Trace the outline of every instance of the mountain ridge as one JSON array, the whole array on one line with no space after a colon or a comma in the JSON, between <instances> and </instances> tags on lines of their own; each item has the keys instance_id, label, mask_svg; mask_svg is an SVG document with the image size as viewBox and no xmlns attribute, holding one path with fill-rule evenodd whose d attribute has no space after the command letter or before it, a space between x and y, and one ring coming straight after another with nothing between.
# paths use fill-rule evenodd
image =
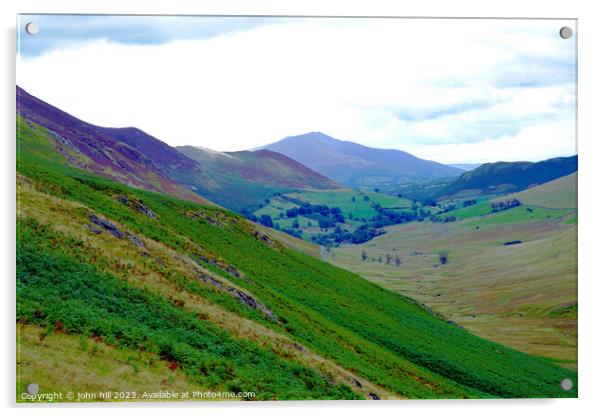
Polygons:
<instances>
[{"instance_id":1,"label":"mountain ridge","mask_svg":"<svg viewBox=\"0 0 602 416\"><path fill-rule=\"evenodd\" d=\"M379 149L366 146L350 141L339 140L320 132L311 132L300 135L287 137L279 141L260 147L281 153L291 158L325 176L351 186L356 186L370 183L378 178L387 177L393 181L403 178L426 178L458 176L462 170L432 161L421 159L407 152L395 149Z\"/></svg>"},{"instance_id":2,"label":"mountain ridge","mask_svg":"<svg viewBox=\"0 0 602 416\"><path fill-rule=\"evenodd\" d=\"M224 153L208 149L191 150L187 147L176 148L135 127L114 128L97 126L77 118L54 106L39 99L17 86L16 93L19 113L25 123L33 123L47 130L54 143L55 151L63 155L68 163L97 174L117 180L122 183L160 192L206 204L215 203L239 212L246 208L254 210L267 198L279 192L300 188L335 189L341 187L336 182L283 155L268 150L252 152L245 151ZM194 159L185 153L194 154Z\"/></svg>"},{"instance_id":3,"label":"mountain ridge","mask_svg":"<svg viewBox=\"0 0 602 416\"><path fill-rule=\"evenodd\" d=\"M504 162L486 163L473 170L464 173L439 193L443 195L452 195L459 192L486 193L515 192L523 190L535 185L539 185L570 174L577 171L578 163L577 155L566 157L557 157L538 162Z\"/></svg>"},{"instance_id":4,"label":"mountain ridge","mask_svg":"<svg viewBox=\"0 0 602 416\"><path fill-rule=\"evenodd\" d=\"M325 189L336 189L340 187L336 182L310 169L304 165L282 154L267 149L249 150L230 152L221 152L197 146L177 146L177 150L206 167L209 170L213 170L222 174L235 173L246 180L285 187Z\"/></svg>"},{"instance_id":5,"label":"mountain ridge","mask_svg":"<svg viewBox=\"0 0 602 416\"><path fill-rule=\"evenodd\" d=\"M157 142L165 144L136 128L108 128L96 126L79 119L39 99L17 86L16 93L18 112L24 122L29 124L34 123L47 130L54 142L56 152L64 155L69 163L103 176L118 180L122 183L157 191L203 203L210 203L206 199L192 191L183 185L172 180L167 169L139 149L139 142L133 139L137 137L151 138ZM196 163L182 155L172 153L172 158L189 169L200 170ZM116 140L115 134L126 141ZM158 154L166 154L165 147ZM149 140L150 144L158 145Z\"/></svg>"}]
</instances>

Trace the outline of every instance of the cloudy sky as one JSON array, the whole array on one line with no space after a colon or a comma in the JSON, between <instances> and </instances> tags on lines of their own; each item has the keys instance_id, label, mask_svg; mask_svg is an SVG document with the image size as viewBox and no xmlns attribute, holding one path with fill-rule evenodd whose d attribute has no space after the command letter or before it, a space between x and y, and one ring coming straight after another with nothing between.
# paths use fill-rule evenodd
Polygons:
<instances>
[{"instance_id":1,"label":"cloudy sky","mask_svg":"<svg viewBox=\"0 0 602 416\"><path fill-rule=\"evenodd\" d=\"M254 148L289 136L315 131L374 147L401 149L442 163L473 163L503 160L536 160L576 154L575 120L576 104L575 36L567 41L558 36L560 26L574 26L574 21L546 20L474 20L194 17L40 16L21 16L18 36L17 83L30 93L86 121L103 126L117 127L136 126L172 145L198 145L224 151ZM24 25L35 20L41 28L35 37L25 34Z\"/></svg>"}]
</instances>

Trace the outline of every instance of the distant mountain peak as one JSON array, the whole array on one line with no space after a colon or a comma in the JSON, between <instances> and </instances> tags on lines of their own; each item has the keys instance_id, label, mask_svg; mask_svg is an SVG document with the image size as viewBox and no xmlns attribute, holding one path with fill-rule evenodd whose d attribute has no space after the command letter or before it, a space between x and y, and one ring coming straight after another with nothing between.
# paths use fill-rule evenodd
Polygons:
<instances>
[{"instance_id":1,"label":"distant mountain peak","mask_svg":"<svg viewBox=\"0 0 602 416\"><path fill-rule=\"evenodd\" d=\"M421 159L401 150L373 148L349 141L340 140L319 131L313 131L299 135L287 137L282 140L262 147L276 152L281 153L319 173L332 179L354 187L377 181L389 180L396 183L401 177L428 178L458 176L463 172L459 169L435 162Z\"/></svg>"}]
</instances>

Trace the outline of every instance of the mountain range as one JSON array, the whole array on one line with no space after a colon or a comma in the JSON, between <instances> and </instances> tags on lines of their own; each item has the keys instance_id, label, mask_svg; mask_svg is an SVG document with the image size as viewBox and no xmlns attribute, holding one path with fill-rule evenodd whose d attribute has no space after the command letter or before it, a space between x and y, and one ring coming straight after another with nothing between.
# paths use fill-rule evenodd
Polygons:
<instances>
[{"instance_id":1,"label":"mountain range","mask_svg":"<svg viewBox=\"0 0 602 416\"><path fill-rule=\"evenodd\" d=\"M262 206L272 196L300 189L337 190L345 185L356 188L380 188L385 191L395 192L396 186L405 181L421 186L422 181L440 181L445 185L430 188L440 196L462 193L468 194L514 192L569 174L577 170L577 157L556 158L540 162L509 162L487 163L469 171L419 158L399 150L372 148L351 142L339 140L318 132L289 137L256 150L232 152L220 152L200 147L187 146L173 147L137 128L109 128L96 126L76 118L16 87L19 121L29 124L34 123L52 138L54 149L69 164L129 185L205 204L217 204L238 212L254 211Z\"/></svg>"},{"instance_id":2,"label":"mountain range","mask_svg":"<svg viewBox=\"0 0 602 416\"><path fill-rule=\"evenodd\" d=\"M256 209L264 199L276 193L290 191L297 188L334 189L341 187L337 183L311 170L286 156L267 150L221 153L206 149L189 147L175 148L137 128L109 128L96 126L81 120L33 96L17 86L17 99L19 114L25 123L35 123L46 130L54 142L55 151L63 155L70 164L128 185L164 193L202 203L212 202L233 210Z\"/></svg>"},{"instance_id":3,"label":"mountain range","mask_svg":"<svg viewBox=\"0 0 602 416\"><path fill-rule=\"evenodd\" d=\"M352 187L366 186L370 187L391 185L405 179L451 177L460 175L463 171L454 167L419 158L401 150L372 148L348 141L339 140L320 132L313 132L290 137L262 147L283 154L295 160L325 176Z\"/></svg>"}]
</instances>

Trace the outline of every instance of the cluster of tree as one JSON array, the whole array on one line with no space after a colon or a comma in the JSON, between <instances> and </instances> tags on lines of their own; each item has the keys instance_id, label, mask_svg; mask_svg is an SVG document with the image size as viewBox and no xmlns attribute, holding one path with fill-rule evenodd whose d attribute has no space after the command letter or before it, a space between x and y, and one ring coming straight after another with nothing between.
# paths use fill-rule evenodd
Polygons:
<instances>
[{"instance_id":1,"label":"cluster of tree","mask_svg":"<svg viewBox=\"0 0 602 416\"><path fill-rule=\"evenodd\" d=\"M446 213L448 212L456 209L456 205L455 204L451 204L442 208L441 214L442 213Z\"/></svg>"},{"instance_id":2,"label":"cluster of tree","mask_svg":"<svg viewBox=\"0 0 602 416\"><path fill-rule=\"evenodd\" d=\"M257 222L267 227L273 227L274 225L271 216L266 214L264 214L260 216Z\"/></svg>"},{"instance_id":3,"label":"cluster of tree","mask_svg":"<svg viewBox=\"0 0 602 416\"><path fill-rule=\"evenodd\" d=\"M397 211L381 207L378 203L371 206L378 212L378 215L374 216L370 221L374 227L381 227L391 225L400 224L417 220L417 221L421 221L430 216L430 213L422 208L419 208L414 204L411 211Z\"/></svg>"},{"instance_id":4,"label":"cluster of tree","mask_svg":"<svg viewBox=\"0 0 602 416\"><path fill-rule=\"evenodd\" d=\"M456 204L450 204L443 207L440 204L439 207L441 210L440 214L441 213L446 213L454 210L458 208ZM464 200L462 203L462 207L467 207L471 206L476 205L477 202L476 199L467 199L469 200Z\"/></svg>"},{"instance_id":5,"label":"cluster of tree","mask_svg":"<svg viewBox=\"0 0 602 416\"><path fill-rule=\"evenodd\" d=\"M400 224L413 221L423 221L432 215L427 211L414 205L412 211L397 211L384 208L379 204L375 203L371 206L379 213L370 219L362 218L363 224L353 231L344 230L339 226L326 221L319 221L320 228L326 231L334 226L334 231L328 234L312 237L312 240L318 244L327 246L345 243L360 244L370 240L375 237L386 233L382 228L386 226Z\"/></svg>"},{"instance_id":6,"label":"cluster of tree","mask_svg":"<svg viewBox=\"0 0 602 416\"><path fill-rule=\"evenodd\" d=\"M303 203L301 206L292 208L286 211L286 216L289 218L295 218L299 216L305 216L317 220L318 222L322 221L324 225L324 228L328 228L333 227L335 223L345 223L345 218L340 208L338 207L329 207L326 205L316 205L308 203Z\"/></svg>"},{"instance_id":7,"label":"cluster of tree","mask_svg":"<svg viewBox=\"0 0 602 416\"><path fill-rule=\"evenodd\" d=\"M377 236L386 233L382 229L369 226L370 225L363 224L353 231L348 231L343 229L338 225L333 232L316 236L312 236L312 241L320 245L329 246L338 245L344 243L359 244L368 241Z\"/></svg>"},{"instance_id":8,"label":"cluster of tree","mask_svg":"<svg viewBox=\"0 0 602 416\"><path fill-rule=\"evenodd\" d=\"M505 201L497 202L492 202L491 204L492 212L494 213L500 211L509 209L522 205L522 204L518 199L514 198L513 199L509 199Z\"/></svg>"},{"instance_id":9,"label":"cluster of tree","mask_svg":"<svg viewBox=\"0 0 602 416\"><path fill-rule=\"evenodd\" d=\"M397 254L394 258L391 254L387 253L386 255L385 253L385 260L386 264L390 264L394 262L397 267L399 267L402 263L401 258ZM373 262L377 261L381 263L383 262L383 258L381 254L377 257L373 257L375 256L370 257L367 251L363 250L361 253L361 257L364 262L366 262L370 259Z\"/></svg>"}]
</instances>

